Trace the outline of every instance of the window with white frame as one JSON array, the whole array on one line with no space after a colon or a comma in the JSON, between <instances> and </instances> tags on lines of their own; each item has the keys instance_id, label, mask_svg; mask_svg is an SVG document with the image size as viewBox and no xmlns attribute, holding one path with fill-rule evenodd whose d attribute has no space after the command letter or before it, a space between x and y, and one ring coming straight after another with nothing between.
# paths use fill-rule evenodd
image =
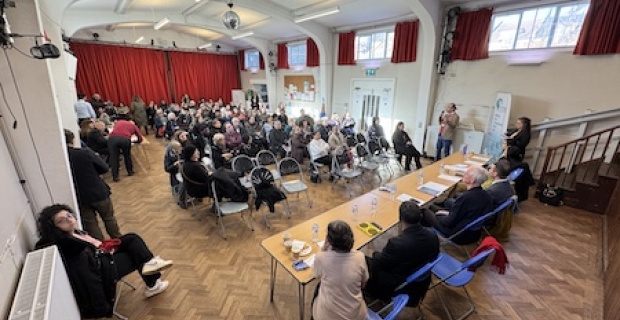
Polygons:
<instances>
[{"instance_id":1,"label":"window with white frame","mask_svg":"<svg viewBox=\"0 0 620 320\"><path fill-rule=\"evenodd\" d=\"M394 32L392 28L388 30L368 32L361 32L356 35L355 44L355 60L382 59L390 59L392 56L394 41Z\"/></svg>"},{"instance_id":2,"label":"window with white frame","mask_svg":"<svg viewBox=\"0 0 620 320\"><path fill-rule=\"evenodd\" d=\"M287 44L288 54L288 60L289 66L306 66L307 50L307 46L305 41L299 42L291 43Z\"/></svg>"},{"instance_id":3,"label":"window with white frame","mask_svg":"<svg viewBox=\"0 0 620 320\"><path fill-rule=\"evenodd\" d=\"M245 53L245 68L248 69L258 69L260 66L260 58L259 51L257 50L246 50Z\"/></svg>"},{"instance_id":4,"label":"window with white frame","mask_svg":"<svg viewBox=\"0 0 620 320\"><path fill-rule=\"evenodd\" d=\"M576 44L589 6L589 2L580 1L539 7L499 13L493 15L491 26L491 34L489 44L489 51L504 51L530 49L545 48L570 47Z\"/></svg>"}]
</instances>

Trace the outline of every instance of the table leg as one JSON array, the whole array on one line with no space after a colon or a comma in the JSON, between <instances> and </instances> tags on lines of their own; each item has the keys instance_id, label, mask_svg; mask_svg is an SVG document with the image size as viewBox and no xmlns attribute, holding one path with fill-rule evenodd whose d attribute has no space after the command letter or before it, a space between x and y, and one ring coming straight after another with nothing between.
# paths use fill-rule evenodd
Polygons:
<instances>
[{"instance_id":1,"label":"table leg","mask_svg":"<svg viewBox=\"0 0 620 320\"><path fill-rule=\"evenodd\" d=\"M299 310L300 320L302 320L304 319L305 303L305 284L303 284L299 283L298 286L299 286L298 291L299 289Z\"/></svg>"},{"instance_id":2,"label":"table leg","mask_svg":"<svg viewBox=\"0 0 620 320\"><path fill-rule=\"evenodd\" d=\"M277 263L273 257L272 257L271 261L270 280L270 302L273 302L274 300L274 294L275 282L277 266Z\"/></svg>"}]
</instances>

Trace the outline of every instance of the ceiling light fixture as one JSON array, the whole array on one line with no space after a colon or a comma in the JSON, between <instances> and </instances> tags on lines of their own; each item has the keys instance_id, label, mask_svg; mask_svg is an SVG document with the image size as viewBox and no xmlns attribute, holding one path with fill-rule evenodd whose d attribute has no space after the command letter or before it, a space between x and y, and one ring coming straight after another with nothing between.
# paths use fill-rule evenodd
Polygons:
<instances>
[{"instance_id":1,"label":"ceiling light fixture","mask_svg":"<svg viewBox=\"0 0 620 320\"><path fill-rule=\"evenodd\" d=\"M240 21L241 23L239 16L236 12L232 11L233 5L232 0L230 0L228 4L228 6L230 10L225 13L223 17L223 23L226 27L227 29L234 30L238 29L240 26Z\"/></svg>"},{"instance_id":2,"label":"ceiling light fixture","mask_svg":"<svg viewBox=\"0 0 620 320\"><path fill-rule=\"evenodd\" d=\"M249 31L244 33L238 34L236 35L231 37L232 40L237 40L248 37L254 35L254 33L253 31Z\"/></svg>"},{"instance_id":3,"label":"ceiling light fixture","mask_svg":"<svg viewBox=\"0 0 620 320\"><path fill-rule=\"evenodd\" d=\"M153 28L156 30L158 30L165 26L166 25L170 23L170 19L167 17L166 17L162 19L162 20L155 24Z\"/></svg>"},{"instance_id":4,"label":"ceiling light fixture","mask_svg":"<svg viewBox=\"0 0 620 320\"><path fill-rule=\"evenodd\" d=\"M135 43L139 43L144 40L144 36L141 36L135 40Z\"/></svg>"},{"instance_id":5,"label":"ceiling light fixture","mask_svg":"<svg viewBox=\"0 0 620 320\"><path fill-rule=\"evenodd\" d=\"M210 1L208 0L203 0L199 1L195 1L197 2L182 12L183 17L184 16L187 16L192 14L199 9L205 5Z\"/></svg>"},{"instance_id":6,"label":"ceiling light fixture","mask_svg":"<svg viewBox=\"0 0 620 320\"><path fill-rule=\"evenodd\" d=\"M213 43L209 42L209 43L204 44L198 47L200 49L206 49L212 47Z\"/></svg>"},{"instance_id":7,"label":"ceiling light fixture","mask_svg":"<svg viewBox=\"0 0 620 320\"><path fill-rule=\"evenodd\" d=\"M118 14L124 14L133 0L121 0L117 2L115 6L114 12Z\"/></svg>"},{"instance_id":8,"label":"ceiling light fixture","mask_svg":"<svg viewBox=\"0 0 620 320\"><path fill-rule=\"evenodd\" d=\"M340 12L340 11L339 7L336 7L332 8L308 14L301 15L295 18L294 21L296 23L300 23L306 21L315 19L338 13Z\"/></svg>"}]
</instances>

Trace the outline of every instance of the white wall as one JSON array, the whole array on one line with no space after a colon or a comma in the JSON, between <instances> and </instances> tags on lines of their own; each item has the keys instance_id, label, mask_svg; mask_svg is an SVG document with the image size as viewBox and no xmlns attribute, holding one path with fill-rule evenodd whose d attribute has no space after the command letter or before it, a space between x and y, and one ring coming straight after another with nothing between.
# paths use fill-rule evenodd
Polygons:
<instances>
[{"instance_id":1,"label":"white wall","mask_svg":"<svg viewBox=\"0 0 620 320\"><path fill-rule=\"evenodd\" d=\"M1 125L6 132L0 138L8 142L10 154L4 142L0 143L0 168L2 179L2 189L0 193L0 202L2 206L2 227L0 231L1 256L0 269L0 317L4 317L6 310L12 299L13 290L21 269L25 255L34 245L34 241L37 237L34 214L44 207L53 203L66 203L72 206L76 204L60 120L60 111L56 105L56 94L52 85L51 69L46 61L32 59L19 53L14 49L6 49L6 54L11 64L4 59L0 59L0 82L3 86L8 107L2 99L0 103ZM17 2L17 8L7 8L7 16L14 33L42 33L41 23L38 18L34 0L25 0ZM33 44L33 39L21 38L15 40L15 46L27 53ZM17 127L13 128L14 121L11 110L17 122ZM17 179L25 180L22 188ZM12 67L15 78L13 80L9 66ZM12 156L17 164L13 165ZM21 94L20 99L16 86Z\"/></svg>"},{"instance_id":2,"label":"white wall","mask_svg":"<svg viewBox=\"0 0 620 320\"><path fill-rule=\"evenodd\" d=\"M575 56L570 52L556 52L549 53L550 57L540 65L508 65L506 61L512 57L505 55L494 55L488 59L468 62L458 61L452 63L440 81L436 103L453 102L466 105L492 105L497 91L509 92L513 94L511 117L511 124L520 116L528 116L536 123L546 118L560 118L583 114L586 109L605 110L620 108L618 89L620 82L620 55L592 56Z\"/></svg>"}]
</instances>

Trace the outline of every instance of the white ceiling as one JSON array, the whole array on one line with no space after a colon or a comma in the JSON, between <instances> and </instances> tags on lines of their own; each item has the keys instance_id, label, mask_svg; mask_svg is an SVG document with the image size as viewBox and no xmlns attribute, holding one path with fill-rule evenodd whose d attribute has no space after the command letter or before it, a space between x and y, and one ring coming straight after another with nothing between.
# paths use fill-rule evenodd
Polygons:
<instances>
[{"instance_id":1,"label":"white ceiling","mask_svg":"<svg viewBox=\"0 0 620 320\"><path fill-rule=\"evenodd\" d=\"M84 31L100 30L106 27L116 29L130 28L138 32L142 29L152 29L152 25L165 17L170 17L173 22L163 28L200 38L205 41L215 40L240 49L249 45L242 40L234 41L224 34L225 30L222 24L222 17L228 9L227 0L77 0L65 11L84 18ZM293 17L339 6L340 13L312 20L313 22L333 30L354 29L359 26L369 27L374 23L385 24L387 20L392 23L398 20L410 19L413 15L406 1L398 0L246 0L245 4L249 7L244 7L240 0L232 1L237 3L232 9L240 15L242 29L254 31L255 37L273 41L280 41L306 38L307 36L283 19L283 15L288 15L289 20ZM445 5L460 5L475 6L502 5L523 2L519 0L439 0ZM128 3L123 13L116 12L116 21L102 25L89 25L88 16L104 13L115 14L115 8L122 3ZM182 12L201 1L205 4L189 16L183 16ZM274 14L258 9L258 6L267 6L279 12Z\"/></svg>"}]
</instances>

